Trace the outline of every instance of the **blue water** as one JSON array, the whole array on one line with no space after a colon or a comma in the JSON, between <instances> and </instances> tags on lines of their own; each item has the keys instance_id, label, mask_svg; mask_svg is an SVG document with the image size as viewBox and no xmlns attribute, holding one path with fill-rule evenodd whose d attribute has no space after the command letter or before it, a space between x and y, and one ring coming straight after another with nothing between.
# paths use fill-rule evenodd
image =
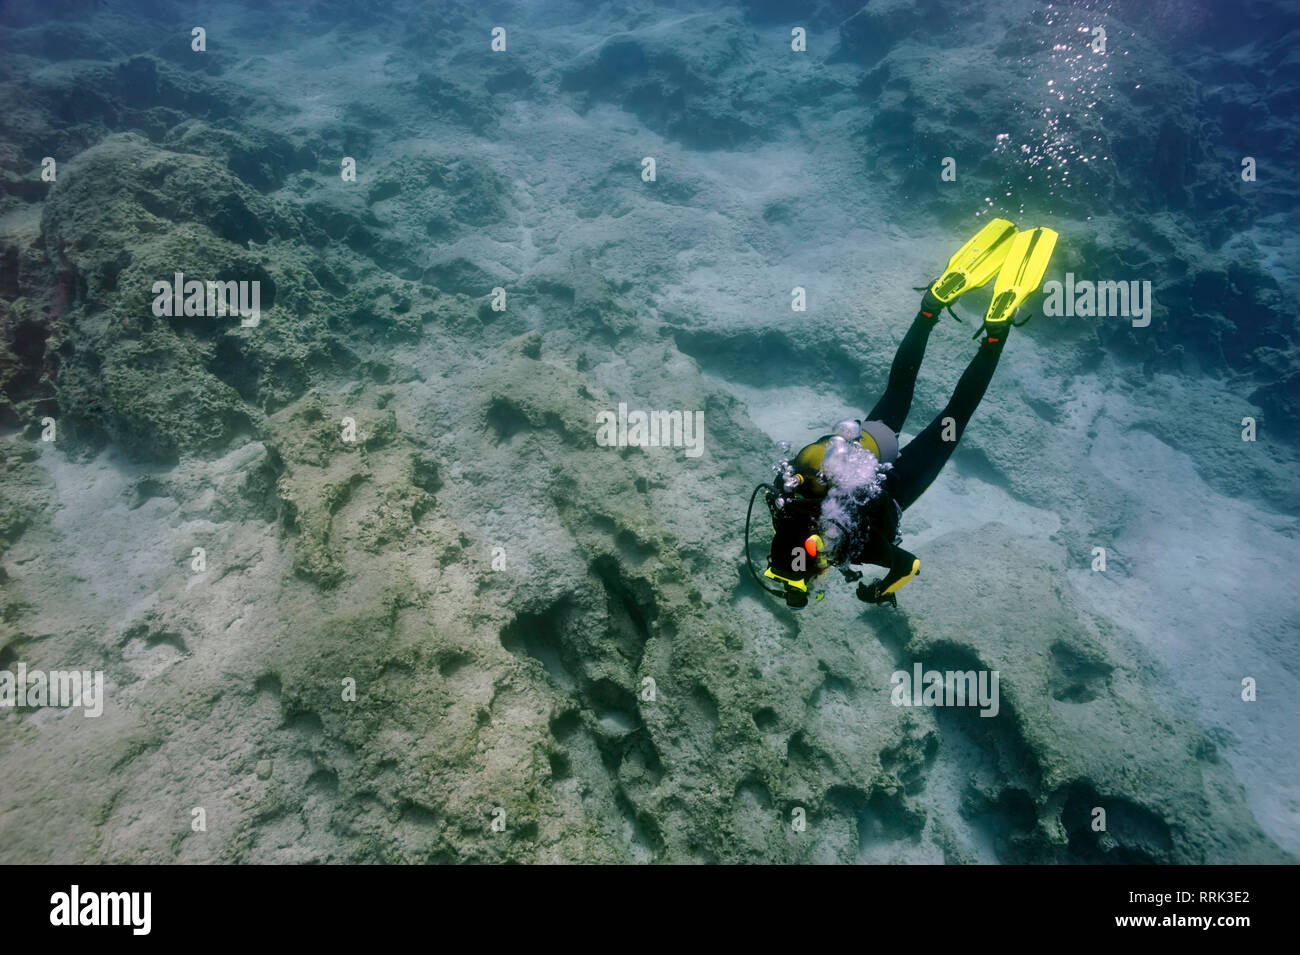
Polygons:
<instances>
[{"instance_id":1,"label":"blue water","mask_svg":"<svg viewBox=\"0 0 1300 955\"><path fill-rule=\"evenodd\" d=\"M88 737L68 709L0 710L0 861L376 862L380 861L1293 862L1300 848L1296 795L1297 471L1297 22L1287 2L738 3L412 2L276 4L0 2L0 597L0 665L104 670L108 705ZM744 504L776 460L874 404L925 286L961 242L994 216L1060 233L1046 276L1065 297L1031 296L985 397L941 477L903 519L903 543L923 564L894 609L868 606L832 571L822 600L797 613L755 586L744 566ZM903 445L940 411L969 361L992 287L964 296L930 336ZM891 704L890 674L913 666L1000 671L1004 706L990 719ZM703 425L694 435L601 441L596 424L619 407ZM108 755L75 794L41 774L46 752ZM166 827L205 799L233 828L206 843ZM476 840L482 805L506 807L511 840ZM1136 289L1148 311L1091 296L1102 282ZM244 310L214 311L209 283L236 283ZM1097 804L1114 822L1103 836L1088 825ZM30 833L68 828L56 849ZM766 514L749 556L766 556ZM815 822L793 836L795 808Z\"/></svg>"}]
</instances>

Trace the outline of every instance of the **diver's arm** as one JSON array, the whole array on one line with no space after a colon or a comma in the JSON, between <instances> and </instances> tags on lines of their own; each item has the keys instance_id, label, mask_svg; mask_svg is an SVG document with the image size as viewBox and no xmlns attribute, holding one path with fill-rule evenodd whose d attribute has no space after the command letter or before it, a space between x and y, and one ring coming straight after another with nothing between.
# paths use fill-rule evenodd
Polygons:
<instances>
[{"instance_id":1,"label":"diver's arm","mask_svg":"<svg viewBox=\"0 0 1300 955\"><path fill-rule=\"evenodd\" d=\"M896 606L895 593L911 579L919 573L919 558L900 547L891 547L889 570L885 577L868 585L859 583L858 598L871 603L889 603Z\"/></svg>"},{"instance_id":2,"label":"diver's arm","mask_svg":"<svg viewBox=\"0 0 1300 955\"><path fill-rule=\"evenodd\" d=\"M919 559L909 552L899 547L893 546L889 573L878 583L881 594L893 594L919 573Z\"/></svg>"}]
</instances>

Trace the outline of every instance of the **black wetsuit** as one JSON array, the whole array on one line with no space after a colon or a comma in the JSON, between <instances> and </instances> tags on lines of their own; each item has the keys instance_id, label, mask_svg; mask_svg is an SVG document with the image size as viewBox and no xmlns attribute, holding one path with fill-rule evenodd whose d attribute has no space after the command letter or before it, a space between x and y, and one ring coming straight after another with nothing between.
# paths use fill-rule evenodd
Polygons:
<instances>
[{"instance_id":1,"label":"black wetsuit","mask_svg":"<svg viewBox=\"0 0 1300 955\"><path fill-rule=\"evenodd\" d=\"M901 450L883 484L883 492L863 506L851 534L848 562L876 564L888 568L888 574L878 585L882 592L912 572L916 557L897 545L899 517L932 484L951 455L992 378L1005 343L1005 331L993 338L986 336L960 378L949 401L932 422ZM865 420L880 420L899 434L910 409L916 380L930 333L938 321L939 311L923 306L897 349L885 392ZM944 440L943 434L946 418L954 419L953 440Z\"/></svg>"}]
</instances>

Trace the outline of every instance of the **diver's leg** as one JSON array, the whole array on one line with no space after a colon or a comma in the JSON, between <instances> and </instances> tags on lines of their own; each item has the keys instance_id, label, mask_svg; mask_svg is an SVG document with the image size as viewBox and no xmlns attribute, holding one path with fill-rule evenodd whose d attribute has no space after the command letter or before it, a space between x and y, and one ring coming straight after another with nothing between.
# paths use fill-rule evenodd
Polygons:
<instances>
[{"instance_id":1,"label":"diver's leg","mask_svg":"<svg viewBox=\"0 0 1300 955\"><path fill-rule=\"evenodd\" d=\"M951 455L992 378L1005 343L1005 334L995 339L985 339L962 375L948 403L935 419L903 449L895 463L889 480L894 498L904 510L917 500L936 478ZM952 419L955 425L952 440L944 440L945 419Z\"/></svg>"},{"instance_id":2,"label":"diver's leg","mask_svg":"<svg viewBox=\"0 0 1300 955\"><path fill-rule=\"evenodd\" d=\"M927 311L928 296L901 343L891 366L886 391L864 420L881 420L897 433L901 430L910 408L915 384L930 333L937 323L938 310Z\"/></svg>"}]
</instances>

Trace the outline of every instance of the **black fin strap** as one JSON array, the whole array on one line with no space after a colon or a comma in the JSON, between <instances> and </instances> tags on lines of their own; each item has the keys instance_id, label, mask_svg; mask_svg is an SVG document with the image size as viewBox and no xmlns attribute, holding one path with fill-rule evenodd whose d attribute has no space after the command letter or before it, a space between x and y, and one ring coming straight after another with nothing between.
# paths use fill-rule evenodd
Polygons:
<instances>
[{"instance_id":1,"label":"black fin strap","mask_svg":"<svg viewBox=\"0 0 1300 955\"><path fill-rule=\"evenodd\" d=\"M1018 322L1014 320L1014 312L1012 317L1008 318L1007 323L1008 326L1018 328L1027 324L1034 317L1031 313L1022 321ZM988 329L988 325L986 321L972 336L972 339L978 338L980 334Z\"/></svg>"}]
</instances>

